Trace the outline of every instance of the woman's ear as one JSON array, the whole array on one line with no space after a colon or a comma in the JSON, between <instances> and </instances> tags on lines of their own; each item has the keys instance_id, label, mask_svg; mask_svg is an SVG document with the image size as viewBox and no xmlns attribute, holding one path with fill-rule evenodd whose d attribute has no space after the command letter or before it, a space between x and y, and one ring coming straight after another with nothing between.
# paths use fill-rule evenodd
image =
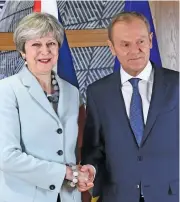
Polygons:
<instances>
[{"instance_id":1,"label":"woman's ear","mask_svg":"<svg viewBox=\"0 0 180 202\"><path fill-rule=\"evenodd\" d=\"M24 52L20 52L21 55L25 62L25 65L27 65L26 56Z\"/></svg>"},{"instance_id":2,"label":"woman's ear","mask_svg":"<svg viewBox=\"0 0 180 202\"><path fill-rule=\"evenodd\" d=\"M24 52L20 52L21 55L24 60L25 60L25 53Z\"/></svg>"}]
</instances>

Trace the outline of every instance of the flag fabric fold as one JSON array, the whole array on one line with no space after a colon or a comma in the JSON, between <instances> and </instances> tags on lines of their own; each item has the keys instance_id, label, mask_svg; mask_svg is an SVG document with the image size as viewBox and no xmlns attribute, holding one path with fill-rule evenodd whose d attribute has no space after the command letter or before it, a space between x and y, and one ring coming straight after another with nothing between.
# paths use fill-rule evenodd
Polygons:
<instances>
[{"instance_id":1,"label":"flag fabric fold","mask_svg":"<svg viewBox=\"0 0 180 202\"><path fill-rule=\"evenodd\" d=\"M63 79L67 81L78 88L80 88L79 87L75 71L73 64L73 62L71 54L67 40L66 34L65 36L64 34L64 38L62 46L59 50L59 54L58 65L57 72L59 76ZM62 25L62 21L59 12L58 13L58 18Z\"/></svg>"}]
</instances>

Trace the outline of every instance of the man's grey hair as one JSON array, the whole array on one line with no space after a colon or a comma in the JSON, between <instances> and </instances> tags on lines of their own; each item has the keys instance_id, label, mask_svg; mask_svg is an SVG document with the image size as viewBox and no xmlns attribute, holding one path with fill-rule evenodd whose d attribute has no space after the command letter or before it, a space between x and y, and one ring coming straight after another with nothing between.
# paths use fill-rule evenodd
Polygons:
<instances>
[{"instance_id":1,"label":"man's grey hair","mask_svg":"<svg viewBox=\"0 0 180 202\"><path fill-rule=\"evenodd\" d=\"M25 45L26 41L37 38L43 37L47 35L48 33L52 33L53 37L55 38L59 45L59 47L62 45L64 37L64 28L54 16L46 13L37 13L35 12L24 17L20 22L18 26L14 32L14 37L13 35L14 42L18 51L26 53L25 52Z\"/></svg>"},{"instance_id":2,"label":"man's grey hair","mask_svg":"<svg viewBox=\"0 0 180 202\"><path fill-rule=\"evenodd\" d=\"M127 22L131 22L135 19L139 19L142 20L145 24L149 33L151 32L151 30L149 22L146 17L142 14L134 11L130 12L122 12L116 15L112 20L108 27L108 36L110 41L112 41L112 31L113 27L116 23L121 22L123 21L129 23Z\"/></svg>"}]
</instances>

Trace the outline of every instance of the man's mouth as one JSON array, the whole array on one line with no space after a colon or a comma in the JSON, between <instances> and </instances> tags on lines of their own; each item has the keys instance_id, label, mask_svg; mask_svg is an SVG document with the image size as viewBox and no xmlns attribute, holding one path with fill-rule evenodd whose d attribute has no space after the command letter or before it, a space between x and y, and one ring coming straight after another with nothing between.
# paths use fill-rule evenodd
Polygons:
<instances>
[{"instance_id":1,"label":"man's mouth","mask_svg":"<svg viewBox=\"0 0 180 202\"><path fill-rule=\"evenodd\" d=\"M141 59L141 57L137 57L139 58L133 58L129 60L131 60L135 61Z\"/></svg>"}]
</instances>

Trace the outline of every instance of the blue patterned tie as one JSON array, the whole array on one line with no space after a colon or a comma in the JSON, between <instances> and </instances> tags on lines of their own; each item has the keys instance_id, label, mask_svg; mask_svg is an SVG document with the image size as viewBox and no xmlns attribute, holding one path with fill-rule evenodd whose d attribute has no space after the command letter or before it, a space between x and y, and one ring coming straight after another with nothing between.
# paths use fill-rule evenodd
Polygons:
<instances>
[{"instance_id":1,"label":"blue patterned tie","mask_svg":"<svg viewBox=\"0 0 180 202\"><path fill-rule=\"evenodd\" d=\"M133 78L129 80L133 88L132 99L131 97L130 112L129 118L130 120L130 124L136 138L138 144L140 147L140 145L142 138L144 130L144 122L143 113L142 102L138 87L138 83L140 79L138 78Z\"/></svg>"}]
</instances>

